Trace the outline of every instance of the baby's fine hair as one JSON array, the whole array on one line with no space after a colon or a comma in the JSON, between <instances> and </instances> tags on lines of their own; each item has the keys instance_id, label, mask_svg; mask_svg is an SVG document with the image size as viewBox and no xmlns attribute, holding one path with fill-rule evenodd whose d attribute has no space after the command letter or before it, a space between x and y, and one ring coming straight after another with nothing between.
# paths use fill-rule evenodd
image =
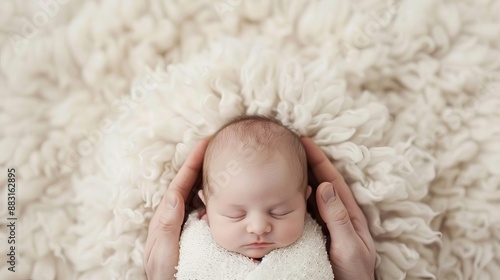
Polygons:
<instances>
[{"instance_id":1,"label":"baby's fine hair","mask_svg":"<svg viewBox=\"0 0 500 280\"><path fill-rule=\"evenodd\" d=\"M220 128L211 138L207 147L203 164L203 187L204 195L207 196L215 189L209 183L208 176L211 163L218 158L220 154L226 151L236 151L235 158L243 159L247 159L251 157L263 157L272 155L275 151L279 151L287 160L295 174L299 175L299 184L305 191L307 186L307 162L305 150L298 135L283 125L279 120L269 117L258 115L244 115L234 118Z\"/></svg>"}]
</instances>

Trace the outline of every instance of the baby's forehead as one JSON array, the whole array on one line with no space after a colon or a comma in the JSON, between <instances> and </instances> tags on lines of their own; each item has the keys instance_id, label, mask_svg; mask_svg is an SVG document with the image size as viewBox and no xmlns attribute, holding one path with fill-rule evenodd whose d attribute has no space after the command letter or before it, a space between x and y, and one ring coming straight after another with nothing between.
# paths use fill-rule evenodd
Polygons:
<instances>
[{"instance_id":1,"label":"baby's forehead","mask_svg":"<svg viewBox=\"0 0 500 280\"><path fill-rule=\"evenodd\" d=\"M231 173L248 167L253 167L264 162L268 162L271 157L276 154L283 160L278 160L280 166L286 166L281 170L286 170L289 175L290 179L295 178L291 173L296 174L299 178L296 179L301 182L308 179L306 171L307 165L305 151L299 137L293 132L281 124L277 121L259 117L246 117L224 126L212 136L205 154L203 166L203 173L204 187L210 188L211 183L216 177L219 181L224 182L233 177ZM252 170L253 174L257 176L256 168Z\"/></svg>"},{"instance_id":2,"label":"baby's forehead","mask_svg":"<svg viewBox=\"0 0 500 280\"><path fill-rule=\"evenodd\" d=\"M222 147L224 148L215 149L207 162L211 168L217 166L228 166L235 165L247 167L250 166L254 167L260 165L271 162L275 165L282 165L286 166L293 161L299 161L296 151L293 151L293 147L287 147L286 145L278 146L271 146L273 145L265 146L254 143L234 142L233 143L227 142Z\"/></svg>"},{"instance_id":3,"label":"baby's forehead","mask_svg":"<svg viewBox=\"0 0 500 280\"><path fill-rule=\"evenodd\" d=\"M293 133L286 128L275 123L255 122L247 122L235 123L222 128L213 138L210 142L215 146L218 144L234 148L239 147L239 148L250 147L256 150L264 150L266 146L273 146L279 143L285 144L286 140L294 137Z\"/></svg>"},{"instance_id":4,"label":"baby's forehead","mask_svg":"<svg viewBox=\"0 0 500 280\"><path fill-rule=\"evenodd\" d=\"M264 157L272 151L286 150L292 153L297 153L298 149L296 148L297 136L286 128L275 123L266 123L250 122L248 123L236 123L223 128L211 139L206 152L209 157L216 159L218 154L223 154L240 157Z\"/></svg>"}]
</instances>

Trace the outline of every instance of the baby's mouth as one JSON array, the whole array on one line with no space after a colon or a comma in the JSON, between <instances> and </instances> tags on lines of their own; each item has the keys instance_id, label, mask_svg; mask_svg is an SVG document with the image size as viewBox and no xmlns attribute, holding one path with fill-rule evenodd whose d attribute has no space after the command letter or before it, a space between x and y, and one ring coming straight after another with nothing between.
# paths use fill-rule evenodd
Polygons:
<instances>
[{"instance_id":1,"label":"baby's mouth","mask_svg":"<svg viewBox=\"0 0 500 280\"><path fill-rule=\"evenodd\" d=\"M273 243L263 242L256 242L252 243L245 246L257 248L267 247L271 245Z\"/></svg>"}]
</instances>

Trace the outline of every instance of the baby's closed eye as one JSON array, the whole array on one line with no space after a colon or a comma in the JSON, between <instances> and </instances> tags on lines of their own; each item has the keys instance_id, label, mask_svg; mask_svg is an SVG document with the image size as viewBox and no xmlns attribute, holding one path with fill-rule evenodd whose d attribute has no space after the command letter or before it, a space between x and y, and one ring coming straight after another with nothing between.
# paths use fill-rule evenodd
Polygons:
<instances>
[{"instance_id":1,"label":"baby's closed eye","mask_svg":"<svg viewBox=\"0 0 500 280\"><path fill-rule=\"evenodd\" d=\"M269 212L269 215L274 218L283 218L295 211L296 210L288 210L284 211L273 211ZM245 218L246 217L246 213L227 213L221 214L221 215L229 219L234 220L240 220Z\"/></svg>"},{"instance_id":2,"label":"baby's closed eye","mask_svg":"<svg viewBox=\"0 0 500 280\"><path fill-rule=\"evenodd\" d=\"M271 216L280 218L283 217L287 216L287 215L292 213L293 212L295 211L293 210L289 211L285 211L273 212L270 213Z\"/></svg>"},{"instance_id":3,"label":"baby's closed eye","mask_svg":"<svg viewBox=\"0 0 500 280\"><path fill-rule=\"evenodd\" d=\"M241 219L245 217L245 214L238 214L236 215L222 215L224 216L231 219Z\"/></svg>"}]
</instances>

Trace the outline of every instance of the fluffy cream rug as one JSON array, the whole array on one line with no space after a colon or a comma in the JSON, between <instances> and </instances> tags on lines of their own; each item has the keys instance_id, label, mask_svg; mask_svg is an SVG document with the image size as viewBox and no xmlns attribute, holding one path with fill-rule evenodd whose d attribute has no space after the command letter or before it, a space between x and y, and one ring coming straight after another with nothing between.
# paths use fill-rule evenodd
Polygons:
<instances>
[{"instance_id":1,"label":"fluffy cream rug","mask_svg":"<svg viewBox=\"0 0 500 280\"><path fill-rule=\"evenodd\" d=\"M229 118L246 112L275 116L299 133L312 137L342 171L367 215L379 256L377 272L384 279L496 279L500 273L500 43L500 1L309 1L241 1L237 0L205 1L81 1L73 0L21 1L7 0L0 2L0 68L0 117L1 213L0 279L145 279L142 257L149 221L164 192L196 141L212 133ZM16 274L7 270L7 199L6 176L8 167L17 168L17 191Z\"/></svg>"}]
</instances>

